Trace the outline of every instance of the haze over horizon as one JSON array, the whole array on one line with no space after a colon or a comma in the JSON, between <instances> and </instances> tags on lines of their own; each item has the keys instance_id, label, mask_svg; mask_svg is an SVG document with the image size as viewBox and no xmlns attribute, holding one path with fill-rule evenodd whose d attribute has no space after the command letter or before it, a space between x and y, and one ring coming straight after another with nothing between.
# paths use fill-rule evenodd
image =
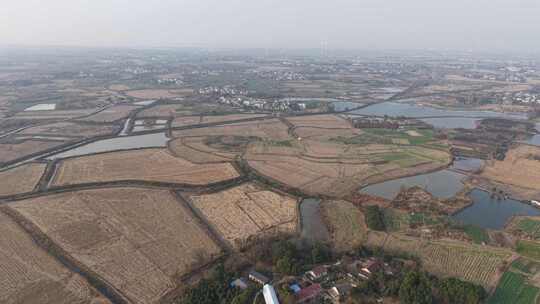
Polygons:
<instances>
[{"instance_id":1,"label":"haze over horizon","mask_svg":"<svg viewBox=\"0 0 540 304\"><path fill-rule=\"evenodd\" d=\"M536 39L540 28L540 2L536 0L477 0L473 1L395 0L382 1L370 0L340 0L330 1L308 0L282 1L259 0L255 1L181 0L144 1L140 0L48 0L18 0L2 4L0 34L0 45L47 45L111 47L192 47L243 48L319 48L322 41L326 41L328 49L442 49L540 52L540 40Z\"/></svg>"}]
</instances>

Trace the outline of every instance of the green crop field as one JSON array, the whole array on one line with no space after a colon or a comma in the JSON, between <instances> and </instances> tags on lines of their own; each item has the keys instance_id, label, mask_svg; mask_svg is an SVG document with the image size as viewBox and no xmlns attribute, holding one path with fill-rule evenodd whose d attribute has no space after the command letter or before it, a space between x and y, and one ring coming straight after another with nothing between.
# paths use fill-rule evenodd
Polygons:
<instances>
[{"instance_id":1,"label":"green crop field","mask_svg":"<svg viewBox=\"0 0 540 304\"><path fill-rule=\"evenodd\" d=\"M516 250L518 253L526 257L532 258L533 259L540 260L540 243L532 241L519 240Z\"/></svg>"},{"instance_id":2,"label":"green crop field","mask_svg":"<svg viewBox=\"0 0 540 304\"><path fill-rule=\"evenodd\" d=\"M532 304L536 303L536 298L538 294L539 290L538 288L527 284L524 276L520 274L508 271L503 274L503 275L494 293L487 302L489 304L505 304L509 303L522 304Z\"/></svg>"},{"instance_id":3,"label":"green crop field","mask_svg":"<svg viewBox=\"0 0 540 304\"><path fill-rule=\"evenodd\" d=\"M536 220L528 218L524 218L518 221L517 228L534 237L535 238L539 238L540 236L540 220Z\"/></svg>"}]
</instances>

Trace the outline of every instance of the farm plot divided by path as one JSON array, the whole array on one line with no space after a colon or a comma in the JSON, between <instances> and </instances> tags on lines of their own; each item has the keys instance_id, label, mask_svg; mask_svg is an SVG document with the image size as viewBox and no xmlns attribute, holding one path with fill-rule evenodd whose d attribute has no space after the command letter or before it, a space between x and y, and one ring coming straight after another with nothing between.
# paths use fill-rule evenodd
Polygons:
<instances>
[{"instance_id":1,"label":"farm plot divided by path","mask_svg":"<svg viewBox=\"0 0 540 304\"><path fill-rule=\"evenodd\" d=\"M511 254L503 250L499 250L492 247L488 248L484 248L467 244L444 242L433 242L423 241L417 238L409 237L397 234L388 234L370 231L368 235L367 245L373 247L382 247L386 250L400 252L404 252L415 255L421 260L423 265L428 272L445 277L457 277L483 286L487 288L494 287L499 267L510 258Z\"/></svg>"},{"instance_id":2,"label":"farm plot divided by path","mask_svg":"<svg viewBox=\"0 0 540 304\"><path fill-rule=\"evenodd\" d=\"M46 164L42 163L31 163L0 172L0 196L6 196L20 193L31 192L37 185L46 168Z\"/></svg>"},{"instance_id":3,"label":"farm plot divided by path","mask_svg":"<svg viewBox=\"0 0 540 304\"><path fill-rule=\"evenodd\" d=\"M233 179L239 177L238 171L229 163L224 163L201 165L192 163L186 160L173 156L165 149L153 149L146 149L106 153L80 157L70 158L62 161L54 178L53 185L59 186L90 183L134 180L195 185L206 185Z\"/></svg>"},{"instance_id":4,"label":"farm plot divided by path","mask_svg":"<svg viewBox=\"0 0 540 304\"><path fill-rule=\"evenodd\" d=\"M240 248L251 237L270 231L295 232L296 228L297 214L297 200L291 197L267 190L260 189L254 184L249 183L212 194L194 195L190 197L191 203L230 245L236 248Z\"/></svg>"},{"instance_id":5,"label":"farm plot divided by path","mask_svg":"<svg viewBox=\"0 0 540 304\"><path fill-rule=\"evenodd\" d=\"M14 303L37 304L107 304L111 303L89 285L85 279L67 269L35 244L31 238L14 222L4 214L0 213L0 302L10 304Z\"/></svg>"},{"instance_id":6,"label":"farm plot divided by path","mask_svg":"<svg viewBox=\"0 0 540 304\"><path fill-rule=\"evenodd\" d=\"M170 191L138 188L111 188L73 192L28 199L11 203L9 207L34 224L43 233L70 255L85 268L89 269L111 284L133 303L157 303L162 296L176 287L175 279L213 260L222 254L222 250L210 237L186 206L182 205Z\"/></svg>"},{"instance_id":7,"label":"farm plot divided by path","mask_svg":"<svg viewBox=\"0 0 540 304\"><path fill-rule=\"evenodd\" d=\"M255 137L268 140L286 140L290 139L288 132L288 127L277 119L268 119L270 120L251 122L244 122L210 127L175 131L173 133L173 137L198 136L232 136Z\"/></svg>"}]
</instances>

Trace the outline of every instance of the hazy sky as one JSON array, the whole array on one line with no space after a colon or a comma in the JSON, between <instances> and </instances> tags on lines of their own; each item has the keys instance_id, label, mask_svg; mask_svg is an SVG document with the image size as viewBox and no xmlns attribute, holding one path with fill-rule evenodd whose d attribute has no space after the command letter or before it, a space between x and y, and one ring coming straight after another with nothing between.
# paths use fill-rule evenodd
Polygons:
<instances>
[{"instance_id":1,"label":"hazy sky","mask_svg":"<svg viewBox=\"0 0 540 304\"><path fill-rule=\"evenodd\" d=\"M234 47L319 48L322 40L328 41L329 48L394 49L524 50L536 53L540 52L540 0L24 0L0 0L0 45L37 45L162 47L171 46Z\"/></svg>"}]
</instances>

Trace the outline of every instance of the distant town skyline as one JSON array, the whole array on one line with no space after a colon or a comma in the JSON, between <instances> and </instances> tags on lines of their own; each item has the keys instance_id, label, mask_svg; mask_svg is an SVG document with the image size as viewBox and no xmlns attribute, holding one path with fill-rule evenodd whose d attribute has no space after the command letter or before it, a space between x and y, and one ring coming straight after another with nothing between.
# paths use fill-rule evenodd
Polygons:
<instances>
[{"instance_id":1,"label":"distant town skyline","mask_svg":"<svg viewBox=\"0 0 540 304\"><path fill-rule=\"evenodd\" d=\"M540 42L537 38L540 25L540 3L536 0L458 0L448 1L426 0L389 0L385 1L365 0L337 0L331 1L309 0L281 1L259 0L255 1L225 0L165 0L152 2L140 0L50 0L45 2L37 0L20 0L3 3L0 12L0 45L33 46L47 45L52 46L141 47L199 47L222 48L320 48L322 43L326 49L418 49L492 51L521 51L531 53L540 53Z\"/></svg>"}]
</instances>

